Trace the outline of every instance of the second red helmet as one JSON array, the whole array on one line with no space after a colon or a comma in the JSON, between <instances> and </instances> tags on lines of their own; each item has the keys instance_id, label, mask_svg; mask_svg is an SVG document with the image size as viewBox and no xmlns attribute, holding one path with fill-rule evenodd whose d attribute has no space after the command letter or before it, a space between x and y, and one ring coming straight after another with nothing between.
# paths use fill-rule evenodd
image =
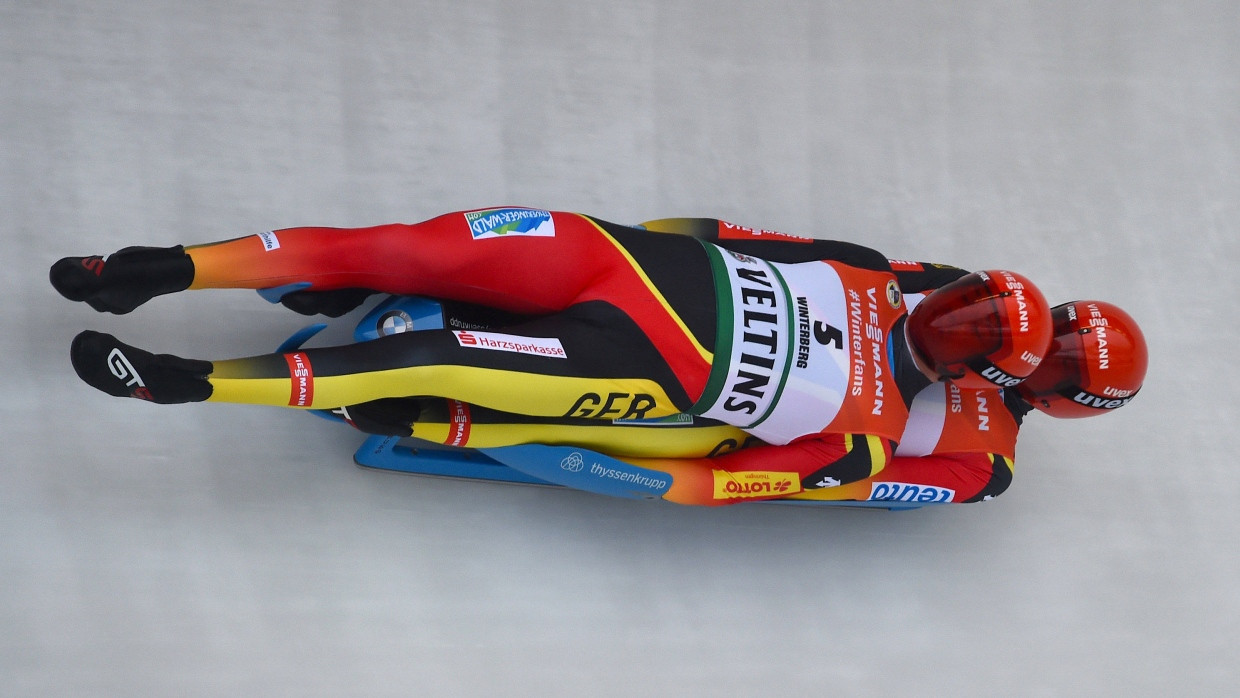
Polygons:
<instances>
[{"instance_id":1,"label":"second red helmet","mask_svg":"<svg viewBox=\"0 0 1240 698\"><path fill-rule=\"evenodd\" d=\"M1041 291L1023 275L1004 270L988 270L970 273L932 292L914 308L907 320L908 340L918 359L941 376L966 389L1009 388L1018 384L1036 369L1050 347L1052 328L1050 309Z\"/></svg>"},{"instance_id":2,"label":"second red helmet","mask_svg":"<svg viewBox=\"0 0 1240 698\"><path fill-rule=\"evenodd\" d=\"M1103 301L1079 300L1052 308L1054 335L1049 352L1033 375L1016 389L1022 397L1036 408L1055 417L1068 418L1087 417L1105 413L1128 403L1141 388L1148 366L1148 348L1142 332L1134 319L1119 307Z\"/></svg>"}]
</instances>

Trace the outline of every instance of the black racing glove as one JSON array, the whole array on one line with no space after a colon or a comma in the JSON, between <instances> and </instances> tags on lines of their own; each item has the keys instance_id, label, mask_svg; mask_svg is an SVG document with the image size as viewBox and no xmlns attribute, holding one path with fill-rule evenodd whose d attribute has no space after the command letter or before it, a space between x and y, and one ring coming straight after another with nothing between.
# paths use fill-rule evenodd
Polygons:
<instances>
[{"instance_id":1,"label":"black racing glove","mask_svg":"<svg viewBox=\"0 0 1240 698\"><path fill-rule=\"evenodd\" d=\"M408 437L412 435L412 424L421 416L423 400L419 398L406 397L404 398L384 398L349 406L344 409L344 416L358 430L371 434Z\"/></svg>"},{"instance_id":2,"label":"black racing glove","mask_svg":"<svg viewBox=\"0 0 1240 698\"><path fill-rule=\"evenodd\" d=\"M334 318L342 316L361 305L374 291L363 288L346 288L323 291L302 290L290 292L281 297L280 304L300 314L307 315L321 314Z\"/></svg>"}]
</instances>

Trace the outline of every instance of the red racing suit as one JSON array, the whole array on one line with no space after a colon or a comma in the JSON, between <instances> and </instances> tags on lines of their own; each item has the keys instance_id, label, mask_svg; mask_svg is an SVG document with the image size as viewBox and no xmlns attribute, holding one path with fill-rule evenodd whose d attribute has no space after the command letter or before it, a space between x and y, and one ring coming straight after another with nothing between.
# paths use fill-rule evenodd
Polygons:
<instances>
[{"instance_id":1,"label":"red racing suit","mask_svg":"<svg viewBox=\"0 0 1240 698\"><path fill-rule=\"evenodd\" d=\"M915 394L892 461L876 475L854 483L816 489L792 495L792 499L913 501L925 503L985 501L1003 492L1011 483L1018 430L1024 415L1032 408L1013 391L960 389L949 383L932 383ZM702 459L758 444L756 437L733 426L688 415L641 422L629 420L540 419L508 414L452 401L435 401L415 403L355 406L349 410L367 423L382 433L402 433L445 444L480 448L527 443L542 443L581 446L619 457L657 457L667 471L666 459ZM967 272L954 267L892 261L901 284L920 291L945 284ZM460 308L449 311L449 324L479 320ZM914 307L923 294L906 294L906 301ZM711 469L700 465L701 478L706 479Z\"/></svg>"},{"instance_id":2,"label":"red racing suit","mask_svg":"<svg viewBox=\"0 0 1240 698\"><path fill-rule=\"evenodd\" d=\"M858 480L881 472L903 427L909 403L925 381L912 367L903 336L904 307L895 279L883 256L860 246L753 231L708 219L683 219L740 237L725 250L707 241L608 223L582 214L504 207L446 214L418 224L355 229L293 228L186 249L196 268L191 288L267 288L300 283L319 291L360 288L389 293L422 295L485 305L524 317L494 331L440 330L395 335L364 343L213 362L210 400L327 409L389 398L436 396L533 417L641 419L698 411L761 436L771 443L707 459L651 459L640 464L671 473L674 483L665 498L690 504L719 504L774 497Z\"/></svg>"},{"instance_id":3,"label":"red racing suit","mask_svg":"<svg viewBox=\"0 0 1240 698\"><path fill-rule=\"evenodd\" d=\"M871 478L833 488L804 493L792 498L826 500L874 500L931 503L987 501L1005 491L1012 481L1017 434L1022 414L1029 409L1013 392L996 390L962 390L949 383L934 383L923 390L914 401L907 427L893 458L885 469Z\"/></svg>"},{"instance_id":4,"label":"red racing suit","mask_svg":"<svg viewBox=\"0 0 1240 698\"><path fill-rule=\"evenodd\" d=\"M963 503L989 500L1005 491L1012 481L1018 431L1025 415L1033 408L1013 390L963 390L949 383L930 384L917 395L910 408L910 415L892 460L882 472L870 478L830 489L799 495L793 498L829 500L874 500L931 503ZM967 271L954 267L925 263L891 260L911 311L927 292L965 275Z\"/></svg>"}]
</instances>

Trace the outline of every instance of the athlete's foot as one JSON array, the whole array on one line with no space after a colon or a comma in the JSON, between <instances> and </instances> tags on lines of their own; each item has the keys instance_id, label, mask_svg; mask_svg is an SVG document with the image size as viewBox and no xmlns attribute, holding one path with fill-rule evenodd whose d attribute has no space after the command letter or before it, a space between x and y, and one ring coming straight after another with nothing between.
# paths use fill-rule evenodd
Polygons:
<instances>
[{"instance_id":1,"label":"athlete's foot","mask_svg":"<svg viewBox=\"0 0 1240 698\"><path fill-rule=\"evenodd\" d=\"M204 401L211 395L213 389L206 377L214 370L211 362L185 359L165 354L158 355L124 344L111 335L85 330L74 339L70 353L73 366L79 377L93 387L116 397L133 397L163 404L169 404Z\"/></svg>"},{"instance_id":2,"label":"athlete's foot","mask_svg":"<svg viewBox=\"0 0 1240 698\"><path fill-rule=\"evenodd\" d=\"M124 315L154 297L187 289L194 278L194 264L180 245L172 248L128 247L105 258L98 256L62 258L50 268L50 281L61 295L70 300L86 302L97 311Z\"/></svg>"}]
</instances>

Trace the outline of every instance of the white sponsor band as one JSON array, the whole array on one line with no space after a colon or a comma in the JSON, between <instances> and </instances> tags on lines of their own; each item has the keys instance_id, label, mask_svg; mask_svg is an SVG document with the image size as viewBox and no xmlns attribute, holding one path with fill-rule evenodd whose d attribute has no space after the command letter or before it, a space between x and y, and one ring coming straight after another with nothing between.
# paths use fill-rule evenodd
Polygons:
<instances>
[{"instance_id":1,"label":"white sponsor band","mask_svg":"<svg viewBox=\"0 0 1240 698\"><path fill-rule=\"evenodd\" d=\"M265 251L269 252L280 248L280 244L275 232L268 232L258 233L257 235L260 239L264 247Z\"/></svg>"},{"instance_id":2,"label":"white sponsor band","mask_svg":"<svg viewBox=\"0 0 1240 698\"><path fill-rule=\"evenodd\" d=\"M876 482L871 485L870 501L892 501L930 503L939 503L950 502L955 495L955 491L951 489L921 484L897 482Z\"/></svg>"},{"instance_id":3,"label":"white sponsor band","mask_svg":"<svg viewBox=\"0 0 1240 698\"><path fill-rule=\"evenodd\" d=\"M566 359L567 355L559 340L555 338L529 337L490 332L457 330L453 333L461 347L503 351L555 358Z\"/></svg>"}]
</instances>

